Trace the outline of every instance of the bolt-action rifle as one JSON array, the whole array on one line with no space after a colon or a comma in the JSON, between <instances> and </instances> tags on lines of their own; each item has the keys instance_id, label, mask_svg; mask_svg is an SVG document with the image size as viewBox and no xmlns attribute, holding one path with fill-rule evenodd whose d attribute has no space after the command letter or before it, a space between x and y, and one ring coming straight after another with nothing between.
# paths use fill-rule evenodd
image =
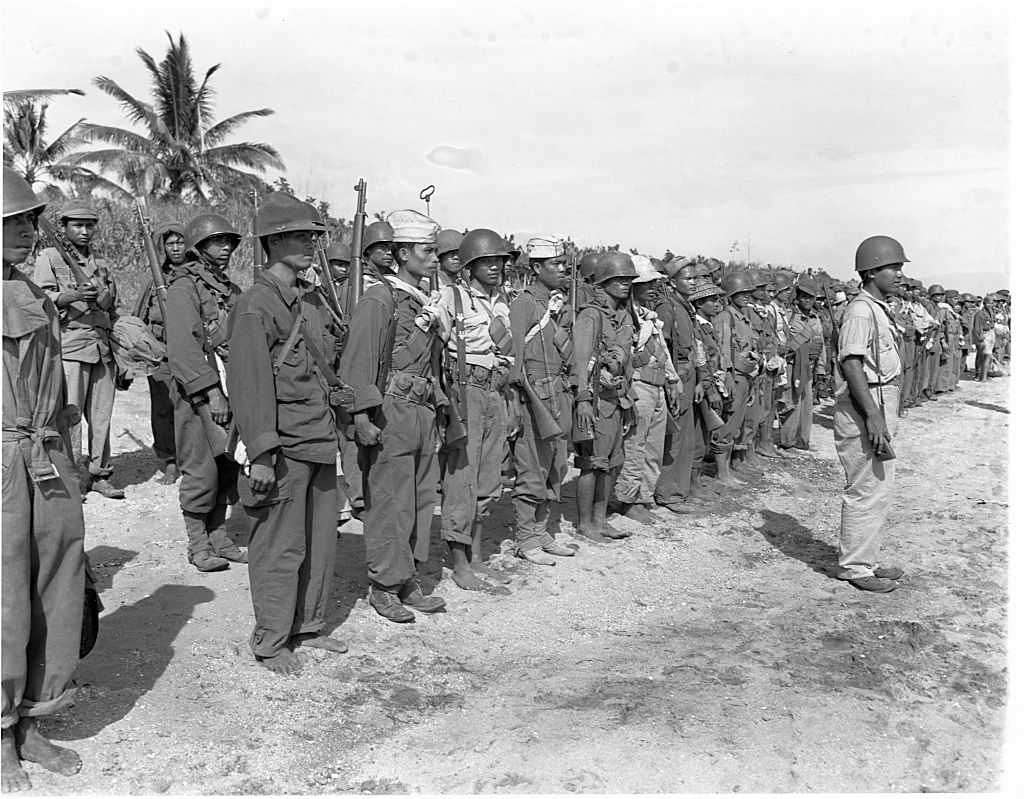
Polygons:
<instances>
[{"instance_id":1,"label":"bolt-action rifle","mask_svg":"<svg viewBox=\"0 0 1024 799\"><path fill-rule=\"evenodd\" d=\"M139 225L139 231L145 254L151 270L153 281L153 291L157 300L165 328L167 324L166 303L167 287L165 277L156 250L150 220L145 216L141 204L135 203L135 212Z\"/></svg>"},{"instance_id":2,"label":"bolt-action rifle","mask_svg":"<svg viewBox=\"0 0 1024 799\"><path fill-rule=\"evenodd\" d=\"M348 279L349 285L347 298L349 306L345 309L347 318L351 318L354 312L355 306L361 297L363 289L363 272L362 249L363 232L366 218L365 208L366 200L366 180L360 179L354 188L357 194L357 205L353 223L351 246L351 265Z\"/></svg>"},{"instance_id":3,"label":"bolt-action rifle","mask_svg":"<svg viewBox=\"0 0 1024 799\"><path fill-rule=\"evenodd\" d=\"M97 305L102 305L109 296L109 292L105 286L99 284L85 274L78 261L71 253L65 244L58 236L52 224L48 218L41 214L37 218L39 227L50 240L52 244L65 262L71 272L78 287L95 286L101 290L95 301Z\"/></svg>"}]
</instances>

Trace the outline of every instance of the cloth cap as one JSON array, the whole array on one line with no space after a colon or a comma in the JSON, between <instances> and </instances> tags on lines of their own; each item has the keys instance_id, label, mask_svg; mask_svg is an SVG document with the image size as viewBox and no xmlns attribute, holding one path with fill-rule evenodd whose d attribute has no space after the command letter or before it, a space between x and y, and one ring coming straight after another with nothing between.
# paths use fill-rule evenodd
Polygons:
<instances>
[{"instance_id":1,"label":"cloth cap","mask_svg":"<svg viewBox=\"0 0 1024 799\"><path fill-rule=\"evenodd\" d=\"M659 280L663 280L667 277L657 270L648 256L644 255L632 255L631 257L638 276L633 279L633 283L644 283Z\"/></svg>"},{"instance_id":2,"label":"cloth cap","mask_svg":"<svg viewBox=\"0 0 1024 799\"><path fill-rule=\"evenodd\" d=\"M834 303L841 303L847 300L846 292L841 289L834 292Z\"/></svg>"},{"instance_id":3,"label":"cloth cap","mask_svg":"<svg viewBox=\"0 0 1024 799\"><path fill-rule=\"evenodd\" d=\"M694 290L689 297L689 302L694 303L709 297L721 296L724 292L710 280L701 278L697 283Z\"/></svg>"},{"instance_id":4,"label":"cloth cap","mask_svg":"<svg viewBox=\"0 0 1024 799\"><path fill-rule=\"evenodd\" d=\"M58 218L62 220L68 219L88 221L98 221L98 215L92 207L80 200L73 200L64 204L60 210Z\"/></svg>"},{"instance_id":5,"label":"cloth cap","mask_svg":"<svg viewBox=\"0 0 1024 799\"><path fill-rule=\"evenodd\" d=\"M560 239L550 236L542 236L529 239L527 243L527 252L528 258L539 260L562 256L564 253L564 243Z\"/></svg>"},{"instance_id":6,"label":"cloth cap","mask_svg":"<svg viewBox=\"0 0 1024 799\"><path fill-rule=\"evenodd\" d=\"M666 264L665 270L668 277L673 278L681 271L688 266L695 266L697 262L693 258L685 256L676 256Z\"/></svg>"},{"instance_id":7,"label":"cloth cap","mask_svg":"<svg viewBox=\"0 0 1024 799\"><path fill-rule=\"evenodd\" d=\"M824 297L824 294L819 283L811 278L806 277L799 280L796 285L796 290L813 297Z\"/></svg>"},{"instance_id":8,"label":"cloth cap","mask_svg":"<svg viewBox=\"0 0 1024 799\"><path fill-rule=\"evenodd\" d=\"M1010 296L1010 291L1007 289L1001 289L996 292L996 293L1003 296L1008 297Z\"/></svg>"},{"instance_id":9,"label":"cloth cap","mask_svg":"<svg viewBox=\"0 0 1024 799\"><path fill-rule=\"evenodd\" d=\"M437 234L441 230L440 225L426 215L411 209L403 209L393 211L387 215L385 220L393 230L393 243L435 243Z\"/></svg>"}]
</instances>

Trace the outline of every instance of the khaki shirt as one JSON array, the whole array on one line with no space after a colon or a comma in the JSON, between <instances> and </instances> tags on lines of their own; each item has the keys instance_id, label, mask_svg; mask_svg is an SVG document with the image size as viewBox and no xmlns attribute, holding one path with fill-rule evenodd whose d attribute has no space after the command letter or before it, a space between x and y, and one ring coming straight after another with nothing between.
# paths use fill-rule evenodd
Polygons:
<instances>
[{"instance_id":1,"label":"khaki shirt","mask_svg":"<svg viewBox=\"0 0 1024 799\"><path fill-rule=\"evenodd\" d=\"M840 330L838 356L841 361L850 356L860 356L863 360L863 366L868 384L888 384L901 373L902 368L896 341L895 330L888 316L886 304L876 299L866 292L861 292L847 307ZM876 360L876 340L878 356Z\"/></svg>"},{"instance_id":2,"label":"khaki shirt","mask_svg":"<svg viewBox=\"0 0 1024 799\"><path fill-rule=\"evenodd\" d=\"M472 287L448 285L441 289L440 297L435 306L439 313L439 327L442 340L446 342L449 354L453 359L458 357L458 336L453 335L456 319L454 292L459 291L461 295L463 317L466 364L493 369L498 363L496 343L492 337L492 323L499 319L505 330L510 330L509 308L501 292L496 289L493 295L489 296Z\"/></svg>"}]
</instances>

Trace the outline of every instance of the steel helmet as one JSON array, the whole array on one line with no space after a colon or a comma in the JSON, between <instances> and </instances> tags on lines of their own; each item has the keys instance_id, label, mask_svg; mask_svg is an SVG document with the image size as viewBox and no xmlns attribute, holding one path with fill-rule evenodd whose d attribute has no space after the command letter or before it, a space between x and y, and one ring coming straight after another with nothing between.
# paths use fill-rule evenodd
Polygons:
<instances>
[{"instance_id":1,"label":"steel helmet","mask_svg":"<svg viewBox=\"0 0 1024 799\"><path fill-rule=\"evenodd\" d=\"M241 240L242 236L237 232L226 218L218 214L201 214L190 221L185 230L185 243L186 251L192 250L208 238L219 235L233 236L235 247Z\"/></svg>"},{"instance_id":2,"label":"steel helmet","mask_svg":"<svg viewBox=\"0 0 1024 799\"><path fill-rule=\"evenodd\" d=\"M928 293L929 297L938 294L942 294L946 293L944 288L938 284L934 284L928 288Z\"/></svg>"},{"instance_id":3,"label":"steel helmet","mask_svg":"<svg viewBox=\"0 0 1024 799\"><path fill-rule=\"evenodd\" d=\"M264 197L256 211L255 235L260 238L271 235L297 231L321 232L327 230L319 213L312 205L284 192L271 192Z\"/></svg>"},{"instance_id":4,"label":"steel helmet","mask_svg":"<svg viewBox=\"0 0 1024 799\"><path fill-rule=\"evenodd\" d=\"M345 263L351 263L351 250L350 245L340 241L331 244L326 250L326 259L329 261L339 261Z\"/></svg>"},{"instance_id":5,"label":"steel helmet","mask_svg":"<svg viewBox=\"0 0 1024 799\"><path fill-rule=\"evenodd\" d=\"M373 245L379 243L384 243L389 244L393 243L393 238L394 234L391 225L383 221L376 221L364 228L362 242L363 254Z\"/></svg>"},{"instance_id":6,"label":"steel helmet","mask_svg":"<svg viewBox=\"0 0 1024 799\"><path fill-rule=\"evenodd\" d=\"M775 286L776 290L781 291L790 288L794 286L794 276L787 272L777 272L775 275Z\"/></svg>"},{"instance_id":7,"label":"steel helmet","mask_svg":"<svg viewBox=\"0 0 1024 799\"><path fill-rule=\"evenodd\" d=\"M747 270L738 270L727 274L723 276L720 286L725 295L730 298L738 293L746 291L752 291L754 287L752 278Z\"/></svg>"},{"instance_id":8,"label":"steel helmet","mask_svg":"<svg viewBox=\"0 0 1024 799\"><path fill-rule=\"evenodd\" d=\"M592 279L596 269L597 264L600 258L600 254L595 252L588 252L582 256L578 265L578 273L580 277L586 280Z\"/></svg>"},{"instance_id":9,"label":"steel helmet","mask_svg":"<svg viewBox=\"0 0 1024 799\"><path fill-rule=\"evenodd\" d=\"M774 280L772 274L766 270L758 269L751 270L753 274L752 277L755 288L766 287L774 284Z\"/></svg>"},{"instance_id":10,"label":"steel helmet","mask_svg":"<svg viewBox=\"0 0 1024 799\"><path fill-rule=\"evenodd\" d=\"M436 243L437 248L435 253L440 257L447 253L459 250L464 235L455 229L444 229L437 234Z\"/></svg>"},{"instance_id":11,"label":"steel helmet","mask_svg":"<svg viewBox=\"0 0 1024 799\"><path fill-rule=\"evenodd\" d=\"M3 171L3 218L20 214L27 211L42 211L46 205L34 192L24 177L11 168L4 166Z\"/></svg>"},{"instance_id":12,"label":"steel helmet","mask_svg":"<svg viewBox=\"0 0 1024 799\"><path fill-rule=\"evenodd\" d=\"M593 279L594 284L599 285L611 279L622 277L635 278L637 274L632 259L628 254L614 251L605 253L600 256L595 268Z\"/></svg>"},{"instance_id":13,"label":"steel helmet","mask_svg":"<svg viewBox=\"0 0 1024 799\"><path fill-rule=\"evenodd\" d=\"M855 257L855 271L860 272L891 265L911 262L904 253L902 245L896 239L886 236L872 236L862 242L857 249Z\"/></svg>"},{"instance_id":14,"label":"steel helmet","mask_svg":"<svg viewBox=\"0 0 1024 799\"><path fill-rule=\"evenodd\" d=\"M485 257L500 257L504 259L509 258L509 242L493 230L480 228L470 231L463 237L458 249L460 264L463 268L468 267L473 260Z\"/></svg>"}]
</instances>

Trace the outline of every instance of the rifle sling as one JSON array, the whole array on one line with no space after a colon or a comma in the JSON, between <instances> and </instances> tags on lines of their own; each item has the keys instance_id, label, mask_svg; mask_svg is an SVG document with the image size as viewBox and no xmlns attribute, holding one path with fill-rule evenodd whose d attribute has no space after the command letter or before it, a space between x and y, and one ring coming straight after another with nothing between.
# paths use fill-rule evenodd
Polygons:
<instances>
[{"instance_id":1,"label":"rifle sling","mask_svg":"<svg viewBox=\"0 0 1024 799\"><path fill-rule=\"evenodd\" d=\"M466 394L467 381L466 372L466 356L464 306L462 301L461 290L458 286L453 286L453 294L455 310L457 354L457 362L459 393L458 401L460 415L464 421L467 415Z\"/></svg>"}]
</instances>

